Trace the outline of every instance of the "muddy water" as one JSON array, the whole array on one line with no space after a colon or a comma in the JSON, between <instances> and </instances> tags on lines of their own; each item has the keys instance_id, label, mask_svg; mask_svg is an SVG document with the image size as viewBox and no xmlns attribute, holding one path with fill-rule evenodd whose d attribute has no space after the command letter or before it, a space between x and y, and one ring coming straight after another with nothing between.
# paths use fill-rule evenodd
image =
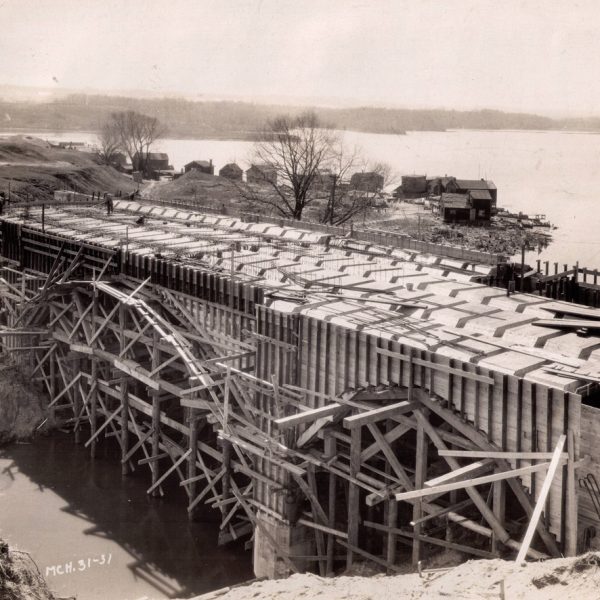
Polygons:
<instances>
[{"instance_id":1,"label":"muddy water","mask_svg":"<svg viewBox=\"0 0 600 600\"><path fill-rule=\"evenodd\" d=\"M148 469L140 467L133 476L122 478L114 449L104 447L99 458L92 461L83 447L74 444L72 436L56 433L31 444L15 444L0 449L0 538L31 553L52 589L60 596L76 596L80 600L131 600L143 598L185 598L252 578L251 554L238 545L217 548L218 525L208 511L195 523L188 522L183 491L173 488L162 500L147 497Z\"/></svg>"}]
</instances>

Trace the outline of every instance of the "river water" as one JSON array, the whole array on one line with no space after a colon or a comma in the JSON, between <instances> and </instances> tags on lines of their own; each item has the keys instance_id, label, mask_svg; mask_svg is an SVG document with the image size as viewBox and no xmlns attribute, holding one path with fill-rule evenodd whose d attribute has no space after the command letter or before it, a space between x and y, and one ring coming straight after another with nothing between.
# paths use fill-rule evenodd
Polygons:
<instances>
[{"instance_id":1,"label":"river water","mask_svg":"<svg viewBox=\"0 0 600 600\"><path fill-rule=\"evenodd\" d=\"M399 179L400 174L454 175L464 179L490 178L498 185L498 206L531 214L545 214L558 228L554 233L554 242L539 255L530 253L527 258L532 265L536 258L572 265L578 260L581 266L600 267L600 197L600 134L534 131L483 131L461 130L445 132L410 132L406 135L383 135L345 132L345 144L349 147L358 146L367 160L388 163ZM167 152L174 167L178 169L191 160L212 158L217 170L227 162L236 161L245 168L251 159L252 142L230 140L190 140L166 139L160 141L156 149ZM30 133L51 140L95 142L95 134L79 132L44 133Z\"/></svg>"},{"instance_id":2,"label":"river water","mask_svg":"<svg viewBox=\"0 0 600 600\"><path fill-rule=\"evenodd\" d=\"M121 480L118 460L89 460L87 453L68 438L59 434L36 441L34 445L13 445L0 453L0 536L32 552L44 573L49 566L49 584L62 595L77 594L82 600L107 598L107 589L111 591L110 600L174 597L197 594L251 577L250 556L238 547L216 548L217 524L207 522L188 524L182 495L174 493L159 501L146 497L147 472ZM519 131L462 131L442 132L410 132L406 135L345 134L347 146L359 146L368 160L386 162L399 174L454 175L464 179L490 178L498 185L498 206L531 214L542 213L557 226L553 243L540 254L528 254L527 261L532 265L536 259L600 268L600 200L600 135L579 133ZM155 149L167 152L176 170L191 160L212 158L217 170L227 162L236 161L246 168L251 159L252 143L242 141L164 139ZM28 133L50 140L95 142L94 134L77 132L49 133ZM71 562L75 570L68 574L62 574Z\"/></svg>"},{"instance_id":3,"label":"river water","mask_svg":"<svg viewBox=\"0 0 600 600\"><path fill-rule=\"evenodd\" d=\"M78 600L131 600L143 598L161 599L196 595L252 578L251 555L238 544L220 548L216 545L218 526L208 511L195 523L188 522L184 493L179 489L170 489L162 499L149 498L146 493L149 477L148 468L140 465L133 476L121 478L119 461L115 449L101 445L99 458L91 461L88 451L73 441L73 436L57 432L48 437L41 437L32 444L16 444L0 449L0 538L31 553L52 589L61 597L77 595Z\"/></svg>"}]
</instances>

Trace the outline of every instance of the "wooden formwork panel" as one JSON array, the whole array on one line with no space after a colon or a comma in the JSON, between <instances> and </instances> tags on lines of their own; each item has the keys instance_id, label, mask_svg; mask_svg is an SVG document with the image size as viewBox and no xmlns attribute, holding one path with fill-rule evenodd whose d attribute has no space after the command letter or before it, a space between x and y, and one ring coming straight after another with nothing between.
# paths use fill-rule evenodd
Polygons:
<instances>
[{"instance_id":1,"label":"wooden formwork panel","mask_svg":"<svg viewBox=\"0 0 600 600\"><path fill-rule=\"evenodd\" d=\"M256 362L255 375L262 380L273 382L277 387L285 384L298 385L298 380L298 320L297 316L274 311L263 306L257 306L256 315ZM258 459L255 464L256 471L272 480L276 485L267 485L264 481L255 480L255 499L263 505L281 515L287 515L289 507L285 505L291 501L286 491L289 484L289 474L282 468L267 460ZM257 392L255 394L256 407L269 414L280 414L285 409L277 403L276 392ZM266 418L261 425L267 427Z\"/></svg>"},{"instance_id":2,"label":"wooden formwork panel","mask_svg":"<svg viewBox=\"0 0 600 600\"><path fill-rule=\"evenodd\" d=\"M300 344L299 385L309 390L322 392L335 396L347 391L372 386L409 386L411 373L408 357L435 364L441 368L431 368L414 364L412 371L414 385L424 389L448 401L449 405L477 430L484 433L489 441L504 451L552 451L561 435L572 429L577 440L580 428L581 396L551 388L510 375L499 373L419 348L417 342L412 346L405 338L402 343L302 315L300 322ZM547 503L545 517L549 528L559 541L564 538L563 516L565 499L565 478L559 475L553 482ZM523 483L536 500L545 476L544 471L523 478ZM316 395L309 399L315 409L327 402ZM532 461L512 460L513 467L528 466Z\"/></svg>"}]
</instances>

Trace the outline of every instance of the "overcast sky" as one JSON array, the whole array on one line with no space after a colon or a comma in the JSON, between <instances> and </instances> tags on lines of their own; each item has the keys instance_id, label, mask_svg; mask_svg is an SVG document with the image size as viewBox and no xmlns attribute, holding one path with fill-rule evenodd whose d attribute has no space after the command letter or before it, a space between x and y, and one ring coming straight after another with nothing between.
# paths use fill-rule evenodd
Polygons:
<instances>
[{"instance_id":1,"label":"overcast sky","mask_svg":"<svg viewBox=\"0 0 600 600\"><path fill-rule=\"evenodd\" d=\"M57 89L90 88L98 90L146 90L150 92L252 98L301 98L406 107L497 108L566 114L600 114L600 1L553 0L216 0L0 0L0 84L51 87Z\"/></svg>"}]
</instances>

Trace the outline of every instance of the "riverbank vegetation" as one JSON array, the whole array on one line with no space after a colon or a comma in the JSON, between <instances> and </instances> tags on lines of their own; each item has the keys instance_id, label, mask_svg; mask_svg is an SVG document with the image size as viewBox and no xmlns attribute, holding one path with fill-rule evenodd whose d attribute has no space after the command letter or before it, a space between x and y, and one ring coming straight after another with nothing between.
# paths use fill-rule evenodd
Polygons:
<instances>
[{"instance_id":1,"label":"riverbank vegetation","mask_svg":"<svg viewBox=\"0 0 600 600\"><path fill-rule=\"evenodd\" d=\"M50 590L32 557L26 552L11 548L0 539L0 599L5 600L57 600Z\"/></svg>"},{"instance_id":2,"label":"riverbank vegetation","mask_svg":"<svg viewBox=\"0 0 600 600\"><path fill-rule=\"evenodd\" d=\"M180 98L136 98L116 96L73 94L43 102L0 100L0 112L3 116L3 128L7 130L54 131L99 131L103 123L115 112L132 110L159 119L165 126L173 138L256 139L268 121L283 113L296 116L306 111L307 106L286 106L234 101L193 101ZM507 112L496 110L478 110L462 111L439 109L409 109L373 107L366 106L349 108L312 107L320 120L331 124L334 128L370 133L391 134L402 134L408 131L442 131L452 129L594 131L600 131L600 118L580 118L558 119L532 114Z\"/></svg>"}]
</instances>

